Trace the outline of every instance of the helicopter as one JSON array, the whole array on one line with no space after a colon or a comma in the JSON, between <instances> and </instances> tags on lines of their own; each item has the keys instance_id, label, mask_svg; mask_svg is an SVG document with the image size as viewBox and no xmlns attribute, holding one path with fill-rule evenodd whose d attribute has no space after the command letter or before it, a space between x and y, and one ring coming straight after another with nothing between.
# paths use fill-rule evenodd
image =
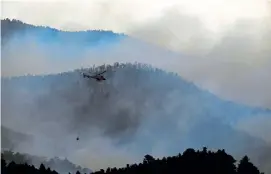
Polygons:
<instances>
[{"instance_id":1,"label":"helicopter","mask_svg":"<svg viewBox=\"0 0 271 174\"><path fill-rule=\"evenodd\" d=\"M92 78L97 80L95 81L102 81L106 80L103 75L100 74L102 74L106 72L107 71L103 71L103 72L97 74L93 76L83 73L82 73L84 78Z\"/></svg>"}]
</instances>

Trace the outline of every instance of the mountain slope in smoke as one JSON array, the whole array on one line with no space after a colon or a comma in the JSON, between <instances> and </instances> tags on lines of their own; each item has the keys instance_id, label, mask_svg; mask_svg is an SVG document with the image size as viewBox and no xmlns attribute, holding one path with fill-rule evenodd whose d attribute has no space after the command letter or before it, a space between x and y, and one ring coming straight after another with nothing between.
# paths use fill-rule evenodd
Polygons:
<instances>
[{"instance_id":1,"label":"mountain slope in smoke","mask_svg":"<svg viewBox=\"0 0 271 174\"><path fill-rule=\"evenodd\" d=\"M83 31L77 32L66 32L51 28L50 27L36 26L29 24L23 23L22 21L16 20L5 19L1 21L1 34L2 40L1 44L3 45L7 44L8 41L15 36L19 39L30 37L34 37L45 43L56 44L71 44L73 45L78 44L82 47L87 46L96 46L102 44L104 45L116 42L124 37L126 35L113 33L112 31L94 30ZM102 41L107 41L105 42Z\"/></svg>"},{"instance_id":2,"label":"mountain slope in smoke","mask_svg":"<svg viewBox=\"0 0 271 174\"><path fill-rule=\"evenodd\" d=\"M224 148L237 155L250 154L256 162L262 160L262 154L271 153L263 151L270 145L259 138L253 137L244 132L238 130L237 124L244 120L262 115L270 117L270 110L249 107L222 100L207 92L199 89L194 85L184 80L176 74L168 73L144 64L117 64L113 66L109 65L90 69L91 75L104 69L108 71L105 75L106 81L98 83L94 80L83 78L79 70L46 76L28 76L9 78L2 78L2 120L2 124L22 132L33 134L35 142L31 143L32 149L18 145L16 149L30 153L45 153L49 155L66 156L72 159L72 153L79 149L87 150L90 156L94 154L95 148L92 144L98 137L109 140L114 148L129 148L130 152L139 155L151 152L160 155L172 154L183 150L188 147L197 147L207 146L211 148ZM75 140L78 135L81 137L79 145ZM260 155L254 149L262 149ZM270 161L269 155L264 161ZM262 167L268 163L261 163ZM80 163L80 159L76 161Z\"/></svg>"},{"instance_id":3,"label":"mountain slope in smoke","mask_svg":"<svg viewBox=\"0 0 271 174\"><path fill-rule=\"evenodd\" d=\"M4 149L8 148L9 149L13 149L13 147L17 146L15 145L19 143L21 144L25 142L30 142L31 140L31 136L28 135L23 133L14 131L4 126L1 126L1 148Z\"/></svg>"},{"instance_id":4,"label":"mountain slope in smoke","mask_svg":"<svg viewBox=\"0 0 271 174\"><path fill-rule=\"evenodd\" d=\"M122 40L128 37L124 35L111 32L113 31L93 30L74 32L67 32L47 27L37 26L24 23L18 20L4 19L6 20L1 20L1 40L2 52L1 56L2 68L2 76L12 76L20 74L20 75L28 73L32 74L34 73L41 74L39 73L47 74L71 70L83 66L88 62L94 59L99 62L104 60L96 53L101 53L120 43L121 39Z\"/></svg>"},{"instance_id":5,"label":"mountain slope in smoke","mask_svg":"<svg viewBox=\"0 0 271 174\"><path fill-rule=\"evenodd\" d=\"M79 171L83 173L89 173L92 171L86 168L84 169L79 166L77 166L72 163L66 159L61 159L56 157L49 159L44 158L42 157L25 154L15 153L11 151L6 150L9 149L16 149L17 145L23 146L25 144L30 143L33 141L33 137L29 135L20 132L14 131L6 127L2 126L1 127L1 145L2 153L1 151L2 158L4 158L7 162L14 161L14 162L23 164L25 163L39 167L42 162L45 166L55 170L60 173L70 173L68 172L74 173L77 171Z\"/></svg>"}]
</instances>

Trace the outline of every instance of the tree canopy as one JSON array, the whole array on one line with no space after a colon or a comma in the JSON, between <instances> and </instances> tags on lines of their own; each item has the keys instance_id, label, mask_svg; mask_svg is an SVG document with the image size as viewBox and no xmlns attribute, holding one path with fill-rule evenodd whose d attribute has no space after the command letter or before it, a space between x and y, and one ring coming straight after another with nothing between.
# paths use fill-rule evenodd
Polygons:
<instances>
[{"instance_id":1,"label":"tree canopy","mask_svg":"<svg viewBox=\"0 0 271 174\"><path fill-rule=\"evenodd\" d=\"M162 159L156 158L148 154L144 156L143 162L138 164L127 164L126 167L120 168L113 168L101 169L98 171L93 172L93 174L134 174L138 173L143 174L166 174L164 173L171 174L179 173L192 174L201 174L199 173L218 174L262 174L254 164L250 162L248 156L244 156L238 163L232 156L226 153L224 149L215 151L217 152L211 151L204 147L201 151L190 148L183 152L183 154L179 154L175 156L167 157L163 157ZM42 163L39 168L36 168L32 165L15 163L14 161L7 163L2 155L1 164L1 174L16 174L20 173L35 174L58 174L57 172L48 168ZM80 171L74 171L73 174L80 174Z\"/></svg>"}]
</instances>

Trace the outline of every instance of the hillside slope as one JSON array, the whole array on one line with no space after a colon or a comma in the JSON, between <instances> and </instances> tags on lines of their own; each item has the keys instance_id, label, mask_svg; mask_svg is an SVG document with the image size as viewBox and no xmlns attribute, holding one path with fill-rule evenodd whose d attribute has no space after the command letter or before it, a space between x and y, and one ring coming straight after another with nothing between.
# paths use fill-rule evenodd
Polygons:
<instances>
[{"instance_id":1,"label":"hillside slope","mask_svg":"<svg viewBox=\"0 0 271 174\"><path fill-rule=\"evenodd\" d=\"M1 125L1 148L4 149L13 149L18 143L31 142L31 136L29 135L14 131L6 127Z\"/></svg>"},{"instance_id":2,"label":"hillside slope","mask_svg":"<svg viewBox=\"0 0 271 174\"><path fill-rule=\"evenodd\" d=\"M90 69L91 74L106 69L106 81L98 83L94 80L83 78L78 70L59 74L44 76L28 76L9 78L2 78L2 102L2 124L22 132L31 132L37 136L46 138L57 144L52 152L60 155L64 148L71 150L75 147L67 145L70 141L74 141L76 135L80 135L84 142L98 136L107 137L117 146L130 146L137 143L132 149L140 154L153 151L154 146L163 145L163 153L172 154L178 152L187 147L197 147L207 146L211 148L224 148L235 154L240 155L247 153L252 156L257 154L253 149L265 148L268 144L258 138L252 137L236 129L237 123L258 115L271 116L271 111L263 109L252 108L222 100L207 92L199 89L191 83L185 81L177 75L154 68L144 64L117 64L113 66L109 65ZM18 121L15 126L14 120Z\"/></svg>"},{"instance_id":3,"label":"hillside slope","mask_svg":"<svg viewBox=\"0 0 271 174\"><path fill-rule=\"evenodd\" d=\"M121 39L126 37L126 35L113 33L112 31L94 30L83 31L77 32L66 32L55 29L48 27L40 26L36 26L29 24L23 23L22 21L16 20L5 19L1 21L1 36L2 40L1 44L4 45L12 38L16 38L16 37L20 39L29 37L33 37L37 38L44 43L50 42L50 44L54 43L55 44L70 44L74 45L76 44L81 46L97 46L101 44L105 45L110 43L119 41Z\"/></svg>"}]
</instances>

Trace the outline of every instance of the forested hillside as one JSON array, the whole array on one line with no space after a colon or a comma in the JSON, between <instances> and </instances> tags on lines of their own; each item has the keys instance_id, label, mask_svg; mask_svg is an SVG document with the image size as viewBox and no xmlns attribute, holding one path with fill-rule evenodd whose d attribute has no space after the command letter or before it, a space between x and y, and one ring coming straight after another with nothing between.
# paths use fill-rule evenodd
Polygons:
<instances>
[{"instance_id":1,"label":"forested hillside","mask_svg":"<svg viewBox=\"0 0 271 174\"><path fill-rule=\"evenodd\" d=\"M204 147L202 151L192 149L188 149L182 154L179 153L177 156L165 157L160 159L156 159L152 156L148 154L144 156L143 162L136 164L127 164L126 167L120 168L112 168L102 169L98 171L91 173L96 174L102 174L106 173L117 174L136 174L134 173L148 174L152 173L159 174L171 174L176 173L197 174L201 173L218 174L260 174L260 172L256 166L252 163L250 161L248 157L244 156L240 161L236 161L233 157L225 152L225 150L219 150L215 152L210 151ZM21 172L31 174L57 174L57 172L47 167L42 163L38 169L33 166L26 164L11 162L7 163L4 156L2 154L1 165L1 174L16 174ZM81 172L79 171L69 172L74 174L78 174ZM82 172L88 173L85 171L80 171Z\"/></svg>"}]
</instances>

